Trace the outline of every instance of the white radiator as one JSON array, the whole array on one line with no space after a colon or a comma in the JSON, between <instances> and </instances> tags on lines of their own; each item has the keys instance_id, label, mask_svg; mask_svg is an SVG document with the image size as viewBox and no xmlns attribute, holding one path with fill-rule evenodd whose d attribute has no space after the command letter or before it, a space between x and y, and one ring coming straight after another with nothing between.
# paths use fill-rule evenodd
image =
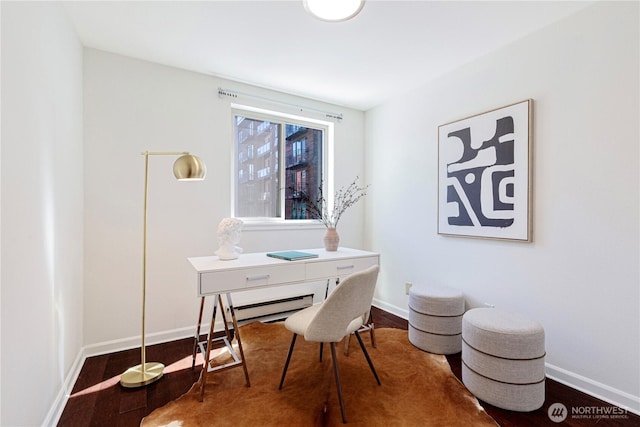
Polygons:
<instances>
[{"instance_id":1,"label":"white radiator","mask_svg":"<svg viewBox=\"0 0 640 427\"><path fill-rule=\"evenodd\" d=\"M265 301L249 304L234 306L237 322L242 324L257 320L265 322L281 320L285 319L290 315L313 304L313 294L283 298L275 300ZM226 309L230 316L230 313L228 306Z\"/></svg>"}]
</instances>

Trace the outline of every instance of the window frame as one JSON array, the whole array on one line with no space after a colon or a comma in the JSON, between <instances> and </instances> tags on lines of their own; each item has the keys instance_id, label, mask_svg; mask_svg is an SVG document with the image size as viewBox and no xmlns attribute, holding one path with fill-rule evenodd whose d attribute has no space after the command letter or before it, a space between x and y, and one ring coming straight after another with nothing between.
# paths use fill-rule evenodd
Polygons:
<instances>
[{"instance_id":1,"label":"window frame","mask_svg":"<svg viewBox=\"0 0 640 427\"><path fill-rule=\"evenodd\" d=\"M272 230L278 228L294 229L305 228L312 229L325 227L320 221L313 219L285 219L285 187L278 189L280 217L242 217L236 215L236 206L238 195L238 158L235 125L236 116L240 115L251 119L264 120L281 124L280 129L278 155L280 161L278 178L280 183L286 183L286 170L285 166L286 156L286 147L284 135L286 124L293 124L322 130L323 134L322 149L322 171L323 193L328 196L326 201L330 208L333 204L334 168L333 148L334 144L334 123L329 121L316 119L278 111L238 104L231 104L232 138L231 161L231 216L242 220L246 229L259 229Z\"/></svg>"}]
</instances>

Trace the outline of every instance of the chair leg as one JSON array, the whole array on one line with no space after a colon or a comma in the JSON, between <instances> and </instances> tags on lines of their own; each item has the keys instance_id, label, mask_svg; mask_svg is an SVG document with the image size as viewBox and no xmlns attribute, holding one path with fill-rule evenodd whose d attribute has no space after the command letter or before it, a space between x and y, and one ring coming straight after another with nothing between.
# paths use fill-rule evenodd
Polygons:
<instances>
[{"instance_id":1,"label":"chair leg","mask_svg":"<svg viewBox=\"0 0 640 427\"><path fill-rule=\"evenodd\" d=\"M344 342L344 355L347 356L348 356L349 350L350 341L351 337L351 334L350 334L346 336Z\"/></svg>"},{"instance_id":2,"label":"chair leg","mask_svg":"<svg viewBox=\"0 0 640 427\"><path fill-rule=\"evenodd\" d=\"M294 347L296 340L297 336L298 335L294 333L292 339L289 350L285 365L283 371L281 379L279 386L279 390L281 390L285 379L286 374L290 361Z\"/></svg>"},{"instance_id":3,"label":"chair leg","mask_svg":"<svg viewBox=\"0 0 640 427\"><path fill-rule=\"evenodd\" d=\"M323 358L323 344L325 343L321 342L320 341L319 357L319 361L322 362Z\"/></svg>"},{"instance_id":4,"label":"chair leg","mask_svg":"<svg viewBox=\"0 0 640 427\"><path fill-rule=\"evenodd\" d=\"M355 334L365 356L371 370L379 386L380 385L381 385L379 378L371 360L365 346L359 333L356 330Z\"/></svg>"},{"instance_id":5,"label":"chair leg","mask_svg":"<svg viewBox=\"0 0 640 427\"><path fill-rule=\"evenodd\" d=\"M370 336L371 340L371 344L373 348L376 348L375 331L374 321L373 317L373 313L374 312L370 311L369 316Z\"/></svg>"},{"instance_id":6,"label":"chair leg","mask_svg":"<svg viewBox=\"0 0 640 427\"><path fill-rule=\"evenodd\" d=\"M335 347L335 343L331 342L330 344L332 356L333 365L334 369L334 373L338 394L341 412L342 418L343 423L347 423L346 418L341 385L338 364Z\"/></svg>"},{"instance_id":7,"label":"chair leg","mask_svg":"<svg viewBox=\"0 0 640 427\"><path fill-rule=\"evenodd\" d=\"M369 330L370 334L371 346L376 349L375 329L373 318L373 312L370 310L367 322L363 325L364 327L360 329L360 331ZM348 356L351 335L348 335L345 340L344 351L345 356Z\"/></svg>"}]
</instances>

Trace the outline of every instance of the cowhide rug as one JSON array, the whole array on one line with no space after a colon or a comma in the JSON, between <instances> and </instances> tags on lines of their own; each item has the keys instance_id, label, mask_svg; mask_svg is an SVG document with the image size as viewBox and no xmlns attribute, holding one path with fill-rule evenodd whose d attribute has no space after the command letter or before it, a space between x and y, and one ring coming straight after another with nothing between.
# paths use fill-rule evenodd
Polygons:
<instances>
[{"instance_id":1,"label":"cowhide rug","mask_svg":"<svg viewBox=\"0 0 640 427\"><path fill-rule=\"evenodd\" d=\"M302 336L298 338L283 388L280 392L278 386L292 335L281 323L267 324L256 322L241 327L240 331L251 383L251 387L246 387L242 367L208 374L203 403L199 402L199 382L180 398L154 411L141 422L143 427L216 426L342 426L342 422L331 362L329 346L325 345L323 362L319 362L319 344L306 342ZM482 408L476 399L452 373L445 357L421 351L409 343L406 330L383 328L375 330L377 348L371 348L368 333L361 334L383 385L378 386L368 366L356 339L352 337L348 356L344 355L342 344L337 349L348 426L497 426L495 422Z\"/></svg>"}]
</instances>

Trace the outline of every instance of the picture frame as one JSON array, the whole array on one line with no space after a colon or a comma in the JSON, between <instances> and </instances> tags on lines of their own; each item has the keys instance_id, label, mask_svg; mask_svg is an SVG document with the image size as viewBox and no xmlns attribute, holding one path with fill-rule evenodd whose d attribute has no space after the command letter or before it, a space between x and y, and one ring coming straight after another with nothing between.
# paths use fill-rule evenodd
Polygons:
<instances>
[{"instance_id":1,"label":"picture frame","mask_svg":"<svg viewBox=\"0 0 640 427\"><path fill-rule=\"evenodd\" d=\"M438 235L510 240L526 242L532 242L532 151L533 99L529 99L438 126Z\"/></svg>"}]
</instances>

